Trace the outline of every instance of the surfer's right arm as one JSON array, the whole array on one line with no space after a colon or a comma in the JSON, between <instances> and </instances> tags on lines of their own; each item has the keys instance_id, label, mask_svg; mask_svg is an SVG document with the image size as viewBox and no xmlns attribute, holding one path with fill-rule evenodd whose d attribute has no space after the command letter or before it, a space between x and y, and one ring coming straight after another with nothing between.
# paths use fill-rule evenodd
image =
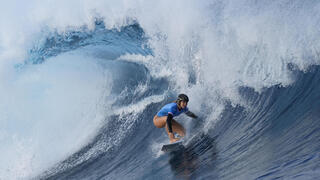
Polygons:
<instances>
[{"instance_id":1,"label":"surfer's right arm","mask_svg":"<svg viewBox=\"0 0 320 180\"><path fill-rule=\"evenodd\" d=\"M172 123L173 115L170 113L168 113L167 120L166 121L168 128L169 133L172 133L173 135L172 127Z\"/></svg>"},{"instance_id":2,"label":"surfer's right arm","mask_svg":"<svg viewBox=\"0 0 320 180\"><path fill-rule=\"evenodd\" d=\"M173 115L170 113L168 113L167 120L166 121L168 128L169 134L168 132L170 140L170 141L174 140L178 140L178 138L175 138L174 134L172 130L172 123Z\"/></svg>"}]
</instances>

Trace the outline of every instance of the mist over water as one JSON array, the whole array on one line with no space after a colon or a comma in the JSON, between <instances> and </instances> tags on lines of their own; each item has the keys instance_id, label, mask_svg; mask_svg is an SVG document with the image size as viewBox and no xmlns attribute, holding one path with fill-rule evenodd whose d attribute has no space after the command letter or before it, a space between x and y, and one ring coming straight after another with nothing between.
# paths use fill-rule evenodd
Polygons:
<instances>
[{"instance_id":1,"label":"mist over water","mask_svg":"<svg viewBox=\"0 0 320 180\"><path fill-rule=\"evenodd\" d=\"M11 1L2 3L0 10L0 141L0 179L60 178L115 179L129 178L136 179L149 179L168 175L173 178L232 179L236 177L243 179L284 178L311 179L319 177L319 167L315 165L319 160L318 105L314 100L318 98L320 31L320 4L316 1L270 1L266 2L248 1L159 1L59 1L44 1L32 0L27 2ZM177 94L183 92L190 97L189 109L200 116L199 121L189 120L185 115L177 118L187 129L188 147L183 157L190 157L192 162L174 158L167 161L168 156L156 150L168 141L164 130L155 128L152 123L153 116L163 105L174 100ZM169 167L179 167L186 164L198 164L190 167L188 172ZM300 153L294 151L300 147ZM294 136L301 137L298 141ZM199 143L194 143L195 138Z\"/></svg>"}]
</instances>

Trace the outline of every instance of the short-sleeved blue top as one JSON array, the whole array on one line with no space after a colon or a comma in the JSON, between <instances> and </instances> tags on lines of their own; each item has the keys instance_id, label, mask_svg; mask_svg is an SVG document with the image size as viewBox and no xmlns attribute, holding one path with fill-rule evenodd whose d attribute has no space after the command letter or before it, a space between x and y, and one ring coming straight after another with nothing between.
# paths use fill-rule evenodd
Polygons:
<instances>
[{"instance_id":1,"label":"short-sleeved blue top","mask_svg":"<svg viewBox=\"0 0 320 180\"><path fill-rule=\"evenodd\" d=\"M177 103L172 103L168 104L161 108L161 109L157 114L157 116L161 117L162 116L167 116L168 114L172 114L174 116L179 116L181 113L189 111L188 110L188 108L186 107L183 109L182 109L179 111Z\"/></svg>"}]
</instances>

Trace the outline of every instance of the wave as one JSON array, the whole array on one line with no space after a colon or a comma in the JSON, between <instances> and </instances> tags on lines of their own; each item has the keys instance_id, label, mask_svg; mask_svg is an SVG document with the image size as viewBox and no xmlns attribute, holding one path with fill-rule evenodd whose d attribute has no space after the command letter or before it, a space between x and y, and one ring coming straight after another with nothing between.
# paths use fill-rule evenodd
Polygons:
<instances>
[{"instance_id":1,"label":"wave","mask_svg":"<svg viewBox=\"0 0 320 180\"><path fill-rule=\"evenodd\" d=\"M319 157L317 111L320 105L313 100L318 97L319 33L319 2L284 1L261 2L249 1L234 2L228 1L207 1L200 3L196 1L126 2L118 1L110 2L104 1L90 2L85 0L80 2L39 2L33 1L15 6L18 2L5 3L1 8L1 18L9 17L13 20L2 19L0 42L0 97L3 101L0 105L0 130L1 148L0 179L48 179L111 178L148 179L168 175L175 178L261 179L276 178L313 178L319 175L316 162ZM169 156L159 153L159 146L168 140L165 133L153 126L151 119L161 106L173 100L180 91L190 96L189 108L201 116L195 122L182 117L177 118L188 130L186 150L179 155Z\"/></svg>"}]
</instances>

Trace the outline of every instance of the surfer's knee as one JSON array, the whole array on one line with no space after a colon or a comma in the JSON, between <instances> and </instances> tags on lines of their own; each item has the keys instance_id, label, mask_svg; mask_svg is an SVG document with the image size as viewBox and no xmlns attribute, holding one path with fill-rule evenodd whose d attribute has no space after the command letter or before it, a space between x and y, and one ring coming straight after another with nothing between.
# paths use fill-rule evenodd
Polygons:
<instances>
[{"instance_id":1,"label":"surfer's knee","mask_svg":"<svg viewBox=\"0 0 320 180\"><path fill-rule=\"evenodd\" d=\"M186 134L185 128L183 127L182 127L181 131L181 135L183 138Z\"/></svg>"},{"instance_id":2,"label":"surfer's knee","mask_svg":"<svg viewBox=\"0 0 320 180\"><path fill-rule=\"evenodd\" d=\"M186 135L186 131L184 127L183 126L179 124L179 128L180 136L184 137Z\"/></svg>"},{"instance_id":3,"label":"surfer's knee","mask_svg":"<svg viewBox=\"0 0 320 180\"><path fill-rule=\"evenodd\" d=\"M180 135L182 137L184 137L186 133L186 131L184 127L179 123L176 121L174 121L173 126L174 131Z\"/></svg>"}]
</instances>

